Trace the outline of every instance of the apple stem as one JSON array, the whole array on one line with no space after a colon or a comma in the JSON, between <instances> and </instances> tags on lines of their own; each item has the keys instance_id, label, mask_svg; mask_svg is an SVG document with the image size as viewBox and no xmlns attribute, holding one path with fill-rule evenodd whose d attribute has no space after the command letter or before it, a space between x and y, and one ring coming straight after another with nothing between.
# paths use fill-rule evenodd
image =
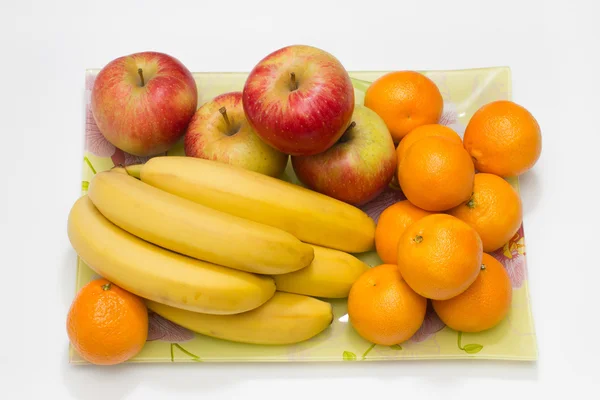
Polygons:
<instances>
[{"instance_id":1,"label":"apple stem","mask_svg":"<svg viewBox=\"0 0 600 400\"><path fill-rule=\"evenodd\" d=\"M291 91L294 91L298 89L298 84L296 80L296 77L294 72L292 72L290 73L291 83Z\"/></svg>"},{"instance_id":2,"label":"apple stem","mask_svg":"<svg viewBox=\"0 0 600 400\"><path fill-rule=\"evenodd\" d=\"M219 110L219 111L222 115L226 123L228 128L231 126L230 121L227 114L226 107L221 107Z\"/></svg>"},{"instance_id":3,"label":"apple stem","mask_svg":"<svg viewBox=\"0 0 600 400\"><path fill-rule=\"evenodd\" d=\"M339 142L343 143L348 141L349 139L348 134L349 136L349 133L356 125L355 121L352 121L349 126L348 126L339 140Z\"/></svg>"},{"instance_id":4,"label":"apple stem","mask_svg":"<svg viewBox=\"0 0 600 400\"><path fill-rule=\"evenodd\" d=\"M348 127L346 129L344 133L345 134L352 130L356 125L356 122L354 121L352 121Z\"/></svg>"},{"instance_id":5,"label":"apple stem","mask_svg":"<svg viewBox=\"0 0 600 400\"><path fill-rule=\"evenodd\" d=\"M145 86L144 75L143 77L143 72L142 68L138 68L138 73L141 79L141 87L144 87Z\"/></svg>"}]
</instances>

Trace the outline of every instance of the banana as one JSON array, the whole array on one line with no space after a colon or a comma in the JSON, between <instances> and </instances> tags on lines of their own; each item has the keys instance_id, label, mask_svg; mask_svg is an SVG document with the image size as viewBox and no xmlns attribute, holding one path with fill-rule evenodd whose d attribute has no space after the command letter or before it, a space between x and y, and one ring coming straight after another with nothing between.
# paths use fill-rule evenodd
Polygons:
<instances>
[{"instance_id":1,"label":"banana","mask_svg":"<svg viewBox=\"0 0 600 400\"><path fill-rule=\"evenodd\" d=\"M172 157L153 157L141 167L141 180L151 185L201 204L233 215L276 227L288 232L304 242L353 253L371 250L374 244L375 223L369 216L358 208L300 186L238 167L214 161L188 157Z\"/></svg>"},{"instance_id":2,"label":"banana","mask_svg":"<svg viewBox=\"0 0 600 400\"><path fill-rule=\"evenodd\" d=\"M314 261L307 267L297 271L281 275L273 276L278 291L294 293L310 296L326 298L347 298L353 283L365 272L370 268L367 264L355 257L347 253L314 245Z\"/></svg>"},{"instance_id":3,"label":"banana","mask_svg":"<svg viewBox=\"0 0 600 400\"><path fill-rule=\"evenodd\" d=\"M138 179L140 178L141 169L143 165L144 164L133 164L135 165L131 165L124 167L124 168L127 174Z\"/></svg>"},{"instance_id":4,"label":"banana","mask_svg":"<svg viewBox=\"0 0 600 400\"><path fill-rule=\"evenodd\" d=\"M156 246L128 233L110 222L97 209L86 194L76 201L68 216L68 236L75 250L84 262L100 275L124 289L144 298L192 311L216 314L232 314L244 312L259 307L274 295L275 287L271 277L260 276L197 260Z\"/></svg>"},{"instance_id":5,"label":"banana","mask_svg":"<svg viewBox=\"0 0 600 400\"><path fill-rule=\"evenodd\" d=\"M130 233L159 246L192 257L243 271L264 274L280 274L296 271L309 265L314 255L312 247L285 231L218 211L158 189L128 175L106 171L99 173L91 180L87 194L98 210L111 222Z\"/></svg>"},{"instance_id":6,"label":"banana","mask_svg":"<svg viewBox=\"0 0 600 400\"><path fill-rule=\"evenodd\" d=\"M277 292L272 298L259 308L241 314L224 316L220 315L211 315L187 311L151 301L147 301L148 308L166 319L193 331L204 335L236 342L271 345L281 345L297 343L311 338L325 330L331 323L333 319L332 306L328 303L311 297L294 294Z\"/></svg>"}]
</instances>

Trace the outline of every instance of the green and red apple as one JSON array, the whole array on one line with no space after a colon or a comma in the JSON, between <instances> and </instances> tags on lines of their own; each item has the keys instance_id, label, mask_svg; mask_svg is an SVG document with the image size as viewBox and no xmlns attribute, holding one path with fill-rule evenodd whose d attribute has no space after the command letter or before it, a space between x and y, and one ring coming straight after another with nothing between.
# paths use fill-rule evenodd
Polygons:
<instances>
[{"instance_id":1,"label":"green and red apple","mask_svg":"<svg viewBox=\"0 0 600 400\"><path fill-rule=\"evenodd\" d=\"M104 137L117 148L136 156L153 156L167 151L184 135L187 126L197 108L197 88L191 72L177 59L167 54L155 52L141 52L118 58L107 64L97 75L91 94L91 108L95 121Z\"/></svg>"},{"instance_id":2,"label":"green and red apple","mask_svg":"<svg viewBox=\"0 0 600 400\"><path fill-rule=\"evenodd\" d=\"M353 205L360 206L372 200L384 190L390 183L396 171L397 160L395 148L391 135L383 119L373 111L361 105L356 105L351 121L342 137L331 147L325 152L310 156L292 156L292 166L299 180L308 187L316 191Z\"/></svg>"},{"instance_id":3,"label":"green and red apple","mask_svg":"<svg viewBox=\"0 0 600 400\"><path fill-rule=\"evenodd\" d=\"M185 155L189 156L227 163L267 175L276 177L283 173L288 161L288 155L279 151L263 142L246 119L242 103L242 92L230 92L218 96L200 107L194 115L188 127L184 141Z\"/></svg>"},{"instance_id":4,"label":"green and red apple","mask_svg":"<svg viewBox=\"0 0 600 400\"><path fill-rule=\"evenodd\" d=\"M337 142L348 126L354 107L354 91L349 75L340 62L330 53L314 47L302 45L294 45L282 48L266 56L250 72L243 89L243 104L246 117L256 132L266 143L284 153L294 155L311 155L323 152Z\"/></svg>"}]
</instances>

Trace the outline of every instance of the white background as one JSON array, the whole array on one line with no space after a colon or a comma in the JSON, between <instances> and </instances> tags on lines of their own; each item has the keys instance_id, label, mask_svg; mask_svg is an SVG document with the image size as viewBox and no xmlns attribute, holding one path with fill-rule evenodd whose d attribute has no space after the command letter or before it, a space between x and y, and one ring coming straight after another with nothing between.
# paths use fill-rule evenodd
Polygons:
<instances>
[{"instance_id":1,"label":"white background","mask_svg":"<svg viewBox=\"0 0 600 400\"><path fill-rule=\"evenodd\" d=\"M119 399L230 399L377 398L428 399L449 398L474 399L539 398L554 394L595 398L600 375L599 302L600 283L598 189L599 181L600 54L599 1L543 1L507 0L485 1L294 1L107 1L0 1L0 398ZM75 255L66 236L67 213L79 193L83 134L83 89L85 68L100 68L114 58L137 51L156 50L173 54L193 71L248 71L261 57L282 46L297 43L312 44L334 53L349 70L450 69L506 65L512 67L514 100L530 109L543 129L543 155L533 170L522 177L530 284L540 354L538 363L482 362L433 362L254 365L124 365L107 368L68 365L65 317L74 292Z\"/></svg>"}]
</instances>

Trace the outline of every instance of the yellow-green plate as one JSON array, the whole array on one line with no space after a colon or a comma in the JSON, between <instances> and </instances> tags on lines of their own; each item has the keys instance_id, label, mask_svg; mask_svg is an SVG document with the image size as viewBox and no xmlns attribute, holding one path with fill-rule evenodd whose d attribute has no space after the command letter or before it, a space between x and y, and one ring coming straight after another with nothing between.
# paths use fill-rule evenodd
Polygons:
<instances>
[{"instance_id":1,"label":"yellow-green plate","mask_svg":"<svg viewBox=\"0 0 600 400\"><path fill-rule=\"evenodd\" d=\"M143 350L129 362L277 362L332 361L362 362L372 360L455 359L482 359L535 360L537 356L536 339L530 305L523 232L522 227L508 244L493 254L507 269L513 285L513 303L507 318L495 328L479 334L462 334L444 326L430 310L422 327L414 337L401 345L391 346L375 346L361 338L348 323L346 300L331 301L335 316L333 324L320 335L302 343L286 346L267 346L235 343L194 334L155 315L151 315L149 340ZM444 98L444 113L440 122L450 126L462 135L469 119L478 108L491 101L511 98L511 85L510 70L504 67L443 71L422 71L438 85ZM81 167L83 172L82 193L86 192L88 183L95 173L111 168L115 165L142 162L146 160L125 153L111 145L102 137L95 124L89 106L91 89L98 70L88 70L86 74L86 111L85 150ZM224 92L242 90L247 73L194 73L199 95L199 105ZM363 102L364 92L370 83L387 71L374 72L352 72L357 104ZM76 280L77 290L96 276L83 262L79 261ZM381 262L375 252L358 255L373 267ZM69 360L73 363L86 363L71 347ZM181 143L173 148L167 155L183 155ZM287 179L297 182L289 165L286 174ZM519 189L518 179L509 182Z\"/></svg>"}]
</instances>

